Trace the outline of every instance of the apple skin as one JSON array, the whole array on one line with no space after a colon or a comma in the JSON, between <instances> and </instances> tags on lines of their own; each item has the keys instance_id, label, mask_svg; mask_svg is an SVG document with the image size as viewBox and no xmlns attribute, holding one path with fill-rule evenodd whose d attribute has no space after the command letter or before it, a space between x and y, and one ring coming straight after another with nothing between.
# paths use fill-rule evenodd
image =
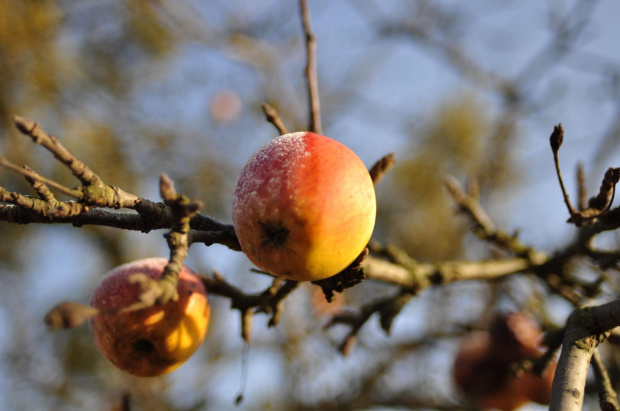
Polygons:
<instances>
[{"instance_id":1,"label":"apple skin","mask_svg":"<svg viewBox=\"0 0 620 411\"><path fill-rule=\"evenodd\" d=\"M99 314L90 319L91 328L96 346L109 361L121 370L136 376L151 377L169 373L178 367L192 355L204 339L209 323L210 309L207 299L204 284L188 267L184 266L180 274L177 288L179 296L178 300L130 312ZM95 291L91 303L93 307L102 310L126 307L138 301L139 287L127 281L129 275L142 272L153 279L159 279L168 260L161 258L147 258L119 266L107 273Z\"/></svg>"},{"instance_id":2,"label":"apple skin","mask_svg":"<svg viewBox=\"0 0 620 411\"><path fill-rule=\"evenodd\" d=\"M366 246L373 232L376 214L376 203L374 187L367 168L354 152L342 144L330 138L309 132L299 132L280 136L259 149L247 162L240 173L233 196L233 218L234 228L244 253L256 266L276 276L301 281L315 281L330 277L340 272L356 259Z\"/></svg>"}]
</instances>

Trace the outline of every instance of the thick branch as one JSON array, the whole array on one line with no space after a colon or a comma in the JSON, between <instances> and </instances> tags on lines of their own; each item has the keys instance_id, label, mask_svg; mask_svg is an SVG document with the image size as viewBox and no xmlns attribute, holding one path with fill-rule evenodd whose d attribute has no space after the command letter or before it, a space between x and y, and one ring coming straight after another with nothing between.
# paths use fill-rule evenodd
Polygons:
<instances>
[{"instance_id":1,"label":"thick branch","mask_svg":"<svg viewBox=\"0 0 620 411\"><path fill-rule=\"evenodd\" d=\"M88 225L95 225L136 231L147 232L158 229L170 229L173 220L170 209L162 203L155 203L144 199L140 199L141 210L144 214L118 212L104 209L93 209L79 214L55 215L53 219L46 217L31 210L8 204L0 204L0 221L19 224L44 223L57 223L72 224L77 227ZM196 231L193 238L193 242L204 242L208 245L219 243L237 251L241 250L232 225L226 224L204 215L198 214L190 220L191 228ZM79 205L79 203L67 202L66 205Z\"/></svg>"},{"instance_id":2,"label":"thick branch","mask_svg":"<svg viewBox=\"0 0 620 411\"><path fill-rule=\"evenodd\" d=\"M522 258L511 258L499 260L471 261L445 261L433 263L415 263L407 267L369 256L362 265L365 270L367 278L397 285L406 288L420 290L434 284L444 284L456 281L473 280L492 280L516 273L530 271L537 267L527 260Z\"/></svg>"},{"instance_id":3,"label":"thick branch","mask_svg":"<svg viewBox=\"0 0 620 411\"><path fill-rule=\"evenodd\" d=\"M620 325L620 299L595 307L590 307L576 310L568 319L565 330L562 350L554 378L550 410L576 411L582 409L587 371L594 351L599 344L606 339L612 329Z\"/></svg>"}]
</instances>

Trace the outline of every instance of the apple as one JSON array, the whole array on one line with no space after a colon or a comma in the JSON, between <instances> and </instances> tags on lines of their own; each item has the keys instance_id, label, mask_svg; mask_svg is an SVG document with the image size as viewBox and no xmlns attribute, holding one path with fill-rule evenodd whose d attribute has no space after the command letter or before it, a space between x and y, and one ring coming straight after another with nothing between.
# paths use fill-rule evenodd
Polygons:
<instances>
[{"instance_id":1,"label":"apple","mask_svg":"<svg viewBox=\"0 0 620 411\"><path fill-rule=\"evenodd\" d=\"M543 333L541 328L537 321L530 313L520 311L495 316L489 327L489 329L495 349L495 354L502 357L509 362L516 362L525 358L538 358L544 351L539 344Z\"/></svg>"},{"instance_id":2,"label":"apple","mask_svg":"<svg viewBox=\"0 0 620 411\"><path fill-rule=\"evenodd\" d=\"M541 377L529 371L515 375L514 368L520 360L529 359L534 360L542 356L544 352L539 345L543 331L533 317L523 312L516 312L494 318L488 331L480 331L472 333L463 340L456 357L454 365L454 379L468 397L481 409L498 409L504 411L512 411L529 402L549 404L552 384L557 362L553 362Z\"/></svg>"},{"instance_id":3,"label":"apple","mask_svg":"<svg viewBox=\"0 0 620 411\"><path fill-rule=\"evenodd\" d=\"M376 203L373 183L366 167L356 154L346 146L330 138L309 132L298 132L281 136L271 141L254 153L242 169L234 190L232 211L234 227L242 249L247 257L262 270L283 278L301 281L315 281L330 277L340 272L356 259L366 246L373 232L376 214Z\"/></svg>"},{"instance_id":4,"label":"apple","mask_svg":"<svg viewBox=\"0 0 620 411\"><path fill-rule=\"evenodd\" d=\"M210 309L207 299L204 283L185 265L180 272L177 289L179 297L177 301L170 301L164 304L127 312L114 312L114 310L129 306L137 302L141 290L138 285L131 283L128 278L131 274L142 273L156 280L160 278L168 260L161 258L147 258L116 267L105 275L92 297L91 305L103 312L91 318L90 324L96 346L109 361L121 370L137 376L150 377L169 373L178 367L192 355L204 339L209 323Z\"/></svg>"}]
</instances>

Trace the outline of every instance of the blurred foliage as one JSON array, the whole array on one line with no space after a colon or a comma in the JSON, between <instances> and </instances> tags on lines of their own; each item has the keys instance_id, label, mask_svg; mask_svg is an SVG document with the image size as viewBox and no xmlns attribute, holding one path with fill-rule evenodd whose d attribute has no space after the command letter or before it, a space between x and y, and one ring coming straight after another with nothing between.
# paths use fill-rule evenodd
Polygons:
<instances>
[{"instance_id":1,"label":"blurred foliage","mask_svg":"<svg viewBox=\"0 0 620 411\"><path fill-rule=\"evenodd\" d=\"M424 119L412 128L407 150L398 154L400 158L389 180L389 189L382 193L389 201L379 204L378 230L385 239L407 250L412 257L424 261L430 261L458 258L462 252L464 236L468 228L461 219L455 218L454 203L446 191L443 181L447 176L464 176L477 180L491 180L490 176L483 175L488 169L484 165L493 160L488 157L489 120L485 116L486 109L473 95L463 95L449 98L433 112L424 115Z\"/></svg>"}]
</instances>

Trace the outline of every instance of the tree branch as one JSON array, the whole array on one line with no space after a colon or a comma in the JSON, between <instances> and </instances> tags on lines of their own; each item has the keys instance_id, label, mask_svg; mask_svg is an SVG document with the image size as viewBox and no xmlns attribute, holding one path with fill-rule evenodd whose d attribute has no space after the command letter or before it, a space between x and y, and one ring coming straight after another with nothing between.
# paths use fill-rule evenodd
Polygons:
<instances>
[{"instance_id":1,"label":"tree branch","mask_svg":"<svg viewBox=\"0 0 620 411\"><path fill-rule=\"evenodd\" d=\"M602 411L616 411L620 410L620 406L618 402L618 397L612 382L600 356L598 349L593 350L591 365L592 364L595 377L596 378L599 396L599 403Z\"/></svg>"},{"instance_id":2,"label":"tree branch","mask_svg":"<svg viewBox=\"0 0 620 411\"><path fill-rule=\"evenodd\" d=\"M609 332L614 328L620 325L620 298L604 305L576 309L567 321L564 334L563 344L554 379L550 410L575 411L582 409L587 371L596 347L609 336Z\"/></svg>"},{"instance_id":3,"label":"tree branch","mask_svg":"<svg viewBox=\"0 0 620 411\"><path fill-rule=\"evenodd\" d=\"M310 114L310 131L320 134L323 134L321 121L320 102L318 86L317 63L317 44L315 36L312 30L310 12L306 0L300 0L301 15L305 38L307 55L307 63L305 71L307 82L309 98Z\"/></svg>"},{"instance_id":4,"label":"tree branch","mask_svg":"<svg viewBox=\"0 0 620 411\"><path fill-rule=\"evenodd\" d=\"M264 114L265 114L267 121L274 125L280 134L281 135L288 134L289 130L279 116L277 110L272 106L265 102L261 106Z\"/></svg>"},{"instance_id":5,"label":"tree branch","mask_svg":"<svg viewBox=\"0 0 620 411\"><path fill-rule=\"evenodd\" d=\"M269 324L270 327L275 326L279 323L282 311L282 303L289 294L296 289L299 283L295 281L291 280L284 281L278 278L274 279L273 284L263 292L256 294L248 294L236 287L230 284L220 275L215 271L212 278L202 276L201 278L209 294L219 295L231 299L231 308L239 310L241 317L241 336L246 342L250 342L252 325L253 315L260 312L272 314Z\"/></svg>"}]
</instances>

